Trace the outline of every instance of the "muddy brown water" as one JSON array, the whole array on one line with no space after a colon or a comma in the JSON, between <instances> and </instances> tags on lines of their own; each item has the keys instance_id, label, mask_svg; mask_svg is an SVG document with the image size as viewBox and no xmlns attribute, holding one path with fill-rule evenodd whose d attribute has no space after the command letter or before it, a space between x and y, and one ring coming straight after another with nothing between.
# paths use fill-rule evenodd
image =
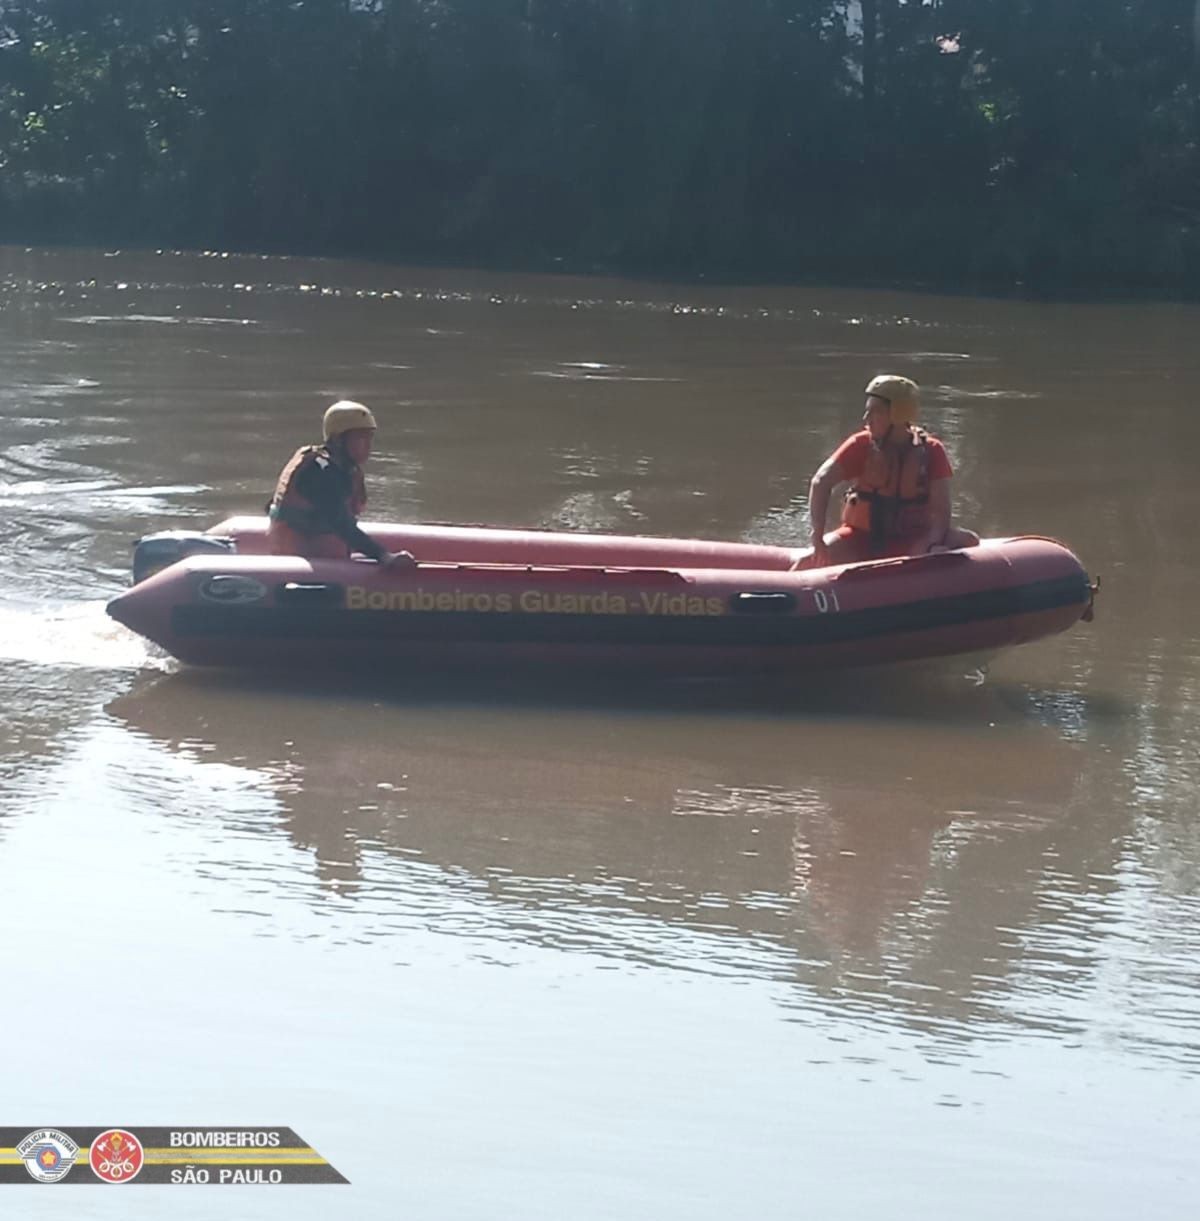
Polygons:
<instances>
[{"instance_id":1,"label":"muddy brown water","mask_svg":"<svg viewBox=\"0 0 1200 1221\"><path fill-rule=\"evenodd\" d=\"M0 916L6 935L5 1039L4 1124L290 1124L353 1180L350 1188L239 1195L240 1217L322 1217L331 1208L365 1218L926 1216L932 1218L1181 1216L1195 1198L1200 1107L1200 637L1196 457L1200 452L1200 309L1171 306L1051 306L825 289L693 287L228 256L6 249L0 253ZM1095 623L998 659L981 686L956 673L843 675L759 699L706 687L648 691L451 687L402 677L266 679L184 672L105 619L102 602L126 583L131 538L161 527L198 527L260 506L282 462L338 395L368 401L382 421L370 475L373 517L791 542L804 538L808 475L856 422L869 374L905 371L925 386L925 420L952 452L958 518L985 534L1040 533L1063 538L1103 582ZM96 1188L72 1215L154 1215ZM175 1192L171 1215L207 1218L225 1205L200 1191ZM22 1217L67 1215L54 1192L21 1193Z\"/></svg>"}]
</instances>

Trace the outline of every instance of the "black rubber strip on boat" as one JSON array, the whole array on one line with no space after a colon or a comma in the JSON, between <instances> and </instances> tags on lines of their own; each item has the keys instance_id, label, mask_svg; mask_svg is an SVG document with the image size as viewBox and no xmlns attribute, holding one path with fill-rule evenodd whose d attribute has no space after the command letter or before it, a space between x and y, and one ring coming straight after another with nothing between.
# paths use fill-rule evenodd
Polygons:
<instances>
[{"instance_id":1,"label":"black rubber strip on boat","mask_svg":"<svg viewBox=\"0 0 1200 1221\"><path fill-rule=\"evenodd\" d=\"M1086 607L1091 591L1086 573L1078 573L1013 587L931 598L897 605L822 614L762 617L737 614L686 616L635 613L613 614L359 610L320 605L294 606L193 604L172 610L172 628L179 637L327 641L339 639L521 643L740 647L803 646L866 640L885 635L945 628L1075 605Z\"/></svg>"}]
</instances>

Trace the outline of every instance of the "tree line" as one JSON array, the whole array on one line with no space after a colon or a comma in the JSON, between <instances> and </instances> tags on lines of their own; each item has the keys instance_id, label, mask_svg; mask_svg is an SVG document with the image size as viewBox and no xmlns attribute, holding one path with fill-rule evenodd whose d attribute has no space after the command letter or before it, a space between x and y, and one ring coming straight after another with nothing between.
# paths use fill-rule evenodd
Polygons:
<instances>
[{"instance_id":1,"label":"tree line","mask_svg":"<svg viewBox=\"0 0 1200 1221\"><path fill-rule=\"evenodd\" d=\"M0 240L190 246L683 276L891 283L1079 297L1124 294L1200 297L1200 4L1184 0L0 0Z\"/></svg>"}]
</instances>

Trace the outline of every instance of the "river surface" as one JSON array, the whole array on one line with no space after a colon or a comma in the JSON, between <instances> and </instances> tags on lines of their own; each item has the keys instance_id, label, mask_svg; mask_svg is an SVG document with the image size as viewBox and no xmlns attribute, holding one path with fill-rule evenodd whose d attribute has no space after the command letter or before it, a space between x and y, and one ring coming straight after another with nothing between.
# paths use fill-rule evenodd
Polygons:
<instances>
[{"instance_id":1,"label":"river surface","mask_svg":"<svg viewBox=\"0 0 1200 1221\"><path fill-rule=\"evenodd\" d=\"M29 1189L0 1200L0 1216L487 1219L1079 1218L1182 1217L1194 1211L1200 1131L1200 499L1200 310L1188 306L1053 306L841 290L688 286L440 271L278 258L0 250L0 927L5 928L2 1125L289 1124L353 1182L349 1188L185 1190ZM1000 657L981 686L955 673L847 675L760 700L713 690L476 690L403 680L244 679L182 671L105 618L102 601L126 586L132 539L158 528L197 528L261 506L282 463L336 396L364 399L380 417L370 516L788 542L804 541L808 476L858 420L866 378L883 370L912 374L925 386L925 421L952 453L957 518L985 533L1060 536L1103 581L1095 623Z\"/></svg>"}]
</instances>

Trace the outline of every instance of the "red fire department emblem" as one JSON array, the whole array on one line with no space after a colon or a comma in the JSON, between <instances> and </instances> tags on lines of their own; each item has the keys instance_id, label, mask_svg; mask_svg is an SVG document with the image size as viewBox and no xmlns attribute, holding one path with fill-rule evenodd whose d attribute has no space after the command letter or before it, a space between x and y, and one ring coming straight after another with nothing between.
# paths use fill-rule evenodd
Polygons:
<instances>
[{"instance_id":1,"label":"red fire department emblem","mask_svg":"<svg viewBox=\"0 0 1200 1221\"><path fill-rule=\"evenodd\" d=\"M111 1183L123 1183L132 1181L141 1170L144 1162L144 1149L138 1138L129 1131L120 1129L111 1129L99 1134L91 1143L89 1154L90 1167L98 1178Z\"/></svg>"}]
</instances>

